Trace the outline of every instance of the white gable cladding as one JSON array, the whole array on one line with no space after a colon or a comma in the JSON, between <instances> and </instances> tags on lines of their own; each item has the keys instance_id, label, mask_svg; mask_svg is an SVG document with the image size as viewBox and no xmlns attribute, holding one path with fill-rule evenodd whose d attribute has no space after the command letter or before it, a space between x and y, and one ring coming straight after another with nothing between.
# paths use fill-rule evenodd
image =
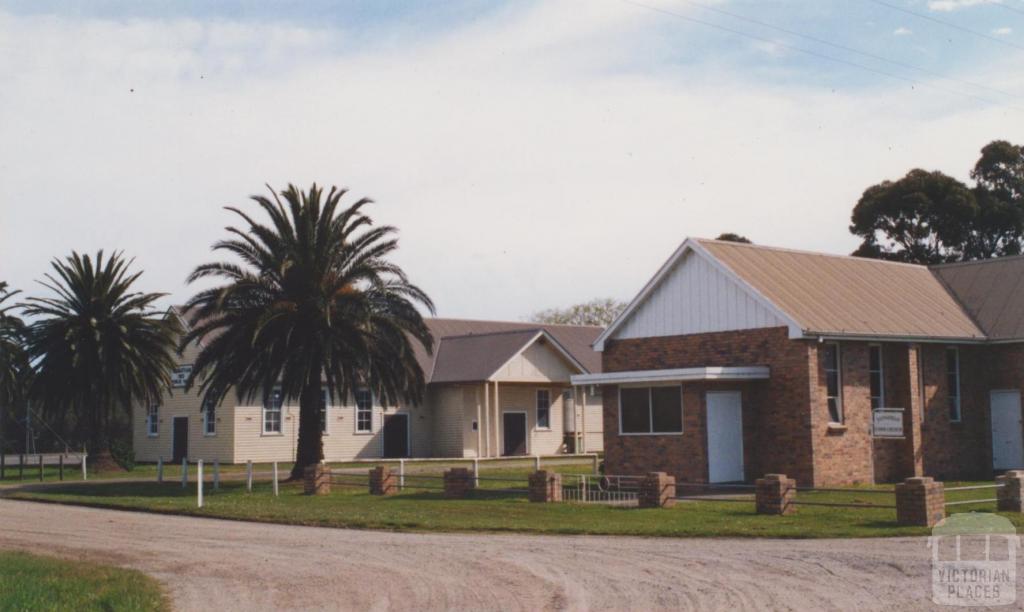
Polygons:
<instances>
[{"instance_id":1,"label":"white gable cladding","mask_svg":"<svg viewBox=\"0 0 1024 612\"><path fill-rule=\"evenodd\" d=\"M618 339L682 335L710 332L788 326L788 322L759 301L737 282L696 252L689 250L611 336Z\"/></svg>"}]
</instances>

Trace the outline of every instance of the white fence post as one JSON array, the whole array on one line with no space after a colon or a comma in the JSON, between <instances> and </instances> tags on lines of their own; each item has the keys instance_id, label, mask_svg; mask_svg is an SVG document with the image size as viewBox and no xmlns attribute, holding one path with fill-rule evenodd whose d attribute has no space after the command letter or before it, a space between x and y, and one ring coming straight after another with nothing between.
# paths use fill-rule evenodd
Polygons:
<instances>
[{"instance_id":1,"label":"white fence post","mask_svg":"<svg viewBox=\"0 0 1024 612\"><path fill-rule=\"evenodd\" d=\"M81 462L81 466L82 480L87 480L87 467L86 463L87 457L87 453L85 447L83 447Z\"/></svg>"},{"instance_id":2,"label":"white fence post","mask_svg":"<svg viewBox=\"0 0 1024 612\"><path fill-rule=\"evenodd\" d=\"M220 482L219 458L214 460L213 485L213 490L218 492L219 488Z\"/></svg>"},{"instance_id":3,"label":"white fence post","mask_svg":"<svg viewBox=\"0 0 1024 612\"><path fill-rule=\"evenodd\" d=\"M157 472L157 482L162 484L163 480L163 465L162 456L158 457Z\"/></svg>"},{"instance_id":4,"label":"white fence post","mask_svg":"<svg viewBox=\"0 0 1024 612\"><path fill-rule=\"evenodd\" d=\"M541 459L539 454L534 456L534 463L535 471L539 471L541 467Z\"/></svg>"},{"instance_id":5,"label":"white fence post","mask_svg":"<svg viewBox=\"0 0 1024 612\"><path fill-rule=\"evenodd\" d=\"M279 496L278 473L278 464L275 460L273 463L273 492L274 496Z\"/></svg>"},{"instance_id":6,"label":"white fence post","mask_svg":"<svg viewBox=\"0 0 1024 612\"><path fill-rule=\"evenodd\" d=\"M593 468L593 474L598 476L599 472L599 466L598 455L594 454L592 458Z\"/></svg>"},{"instance_id":7,"label":"white fence post","mask_svg":"<svg viewBox=\"0 0 1024 612\"><path fill-rule=\"evenodd\" d=\"M474 486L478 488L479 486L479 459L474 457L473 463Z\"/></svg>"},{"instance_id":8,"label":"white fence post","mask_svg":"<svg viewBox=\"0 0 1024 612\"><path fill-rule=\"evenodd\" d=\"M405 479L405 459L399 459L399 489L400 491L404 489Z\"/></svg>"},{"instance_id":9,"label":"white fence post","mask_svg":"<svg viewBox=\"0 0 1024 612\"><path fill-rule=\"evenodd\" d=\"M252 460L247 460L246 475L246 486L248 492L252 492L253 482L253 465Z\"/></svg>"},{"instance_id":10,"label":"white fence post","mask_svg":"<svg viewBox=\"0 0 1024 612\"><path fill-rule=\"evenodd\" d=\"M182 488L187 488L187 479L188 465L187 458L183 457L182 459L181 478L181 484Z\"/></svg>"},{"instance_id":11,"label":"white fence post","mask_svg":"<svg viewBox=\"0 0 1024 612\"><path fill-rule=\"evenodd\" d=\"M203 460L199 459L197 463L197 508L203 508Z\"/></svg>"}]
</instances>

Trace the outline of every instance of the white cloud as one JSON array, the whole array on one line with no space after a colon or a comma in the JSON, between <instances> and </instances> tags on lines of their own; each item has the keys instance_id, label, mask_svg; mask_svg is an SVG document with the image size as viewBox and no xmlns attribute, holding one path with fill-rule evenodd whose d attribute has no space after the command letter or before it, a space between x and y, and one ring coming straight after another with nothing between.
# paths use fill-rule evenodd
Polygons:
<instances>
[{"instance_id":1,"label":"white cloud","mask_svg":"<svg viewBox=\"0 0 1024 612\"><path fill-rule=\"evenodd\" d=\"M845 252L856 246L847 229L850 209L866 186L920 165L964 176L982 144L1005 134L1020 114L939 93L923 94L902 85L857 92L759 84L720 65L630 69L652 51L644 29L651 15L609 2L593 14L574 3L544 3L531 9L510 8L457 31L429 38L412 33L391 39L340 30L198 21L88 21L0 16L0 173L0 277L31 292L50 258L75 250L124 248L145 270L146 288L170 291L176 301L191 293L182 281L192 267L211 258L209 247L234 220L220 206L244 203L265 184L340 183L379 201L371 210L378 221L402 228L399 261L448 316L517 318L534 310L604 295L629 298L685 236L735 231L762 243ZM990 65L992 85L1020 88L1024 83L1001 83L1019 57L1006 57L1006 66Z\"/></svg>"},{"instance_id":2,"label":"white cloud","mask_svg":"<svg viewBox=\"0 0 1024 612\"><path fill-rule=\"evenodd\" d=\"M928 8L933 11L948 12L954 11L960 9L988 3L997 3L999 0L930 0L928 3Z\"/></svg>"},{"instance_id":3,"label":"white cloud","mask_svg":"<svg viewBox=\"0 0 1024 612\"><path fill-rule=\"evenodd\" d=\"M1005 36L1010 35L1013 31L1013 29L1009 27L1000 27L992 30L992 34L999 36Z\"/></svg>"},{"instance_id":4,"label":"white cloud","mask_svg":"<svg viewBox=\"0 0 1024 612\"><path fill-rule=\"evenodd\" d=\"M913 33L911 29L901 26L893 31L893 35L900 36L904 36L909 35Z\"/></svg>"}]
</instances>

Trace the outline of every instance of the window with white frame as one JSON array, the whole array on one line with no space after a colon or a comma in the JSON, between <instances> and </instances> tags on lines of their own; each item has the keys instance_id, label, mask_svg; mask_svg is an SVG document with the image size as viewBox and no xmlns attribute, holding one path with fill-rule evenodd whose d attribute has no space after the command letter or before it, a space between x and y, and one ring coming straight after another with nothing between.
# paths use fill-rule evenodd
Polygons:
<instances>
[{"instance_id":1,"label":"window with white frame","mask_svg":"<svg viewBox=\"0 0 1024 612\"><path fill-rule=\"evenodd\" d=\"M319 413L321 431L324 435L328 433L328 419L330 403L329 398L329 389L322 389Z\"/></svg>"},{"instance_id":2,"label":"window with white frame","mask_svg":"<svg viewBox=\"0 0 1024 612\"><path fill-rule=\"evenodd\" d=\"M544 388L536 391L536 425L538 429L550 429L550 392Z\"/></svg>"},{"instance_id":3,"label":"window with white frame","mask_svg":"<svg viewBox=\"0 0 1024 612\"><path fill-rule=\"evenodd\" d=\"M962 417L961 404L961 395L960 372L959 351L956 347L951 347L946 349L947 376L947 380L949 403L949 417L952 422L960 422Z\"/></svg>"},{"instance_id":4,"label":"window with white frame","mask_svg":"<svg viewBox=\"0 0 1024 612\"><path fill-rule=\"evenodd\" d=\"M884 369L882 347L879 345L869 345L869 378L871 406L873 410L885 406L884 384Z\"/></svg>"},{"instance_id":5,"label":"window with white frame","mask_svg":"<svg viewBox=\"0 0 1024 612\"><path fill-rule=\"evenodd\" d=\"M216 435L216 417L217 401L209 394L203 401L202 411L203 415L203 427L204 435L211 436Z\"/></svg>"},{"instance_id":6,"label":"window with white frame","mask_svg":"<svg viewBox=\"0 0 1024 612\"><path fill-rule=\"evenodd\" d=\"M822 359L826 382L827 406L830 420L834 423L843 423L843 416L842 396L841 392L842 386L840 364L840 354L839 345L835 343L822 345Z\"/></svg>"},{"instance_id":7,"label":"window with white frame","mask_svg":"<svg viewBox=\"0 0 1024 612\"><path fill-rule=\"evenodd\" d=\"M159 430L159 404L150 404L147 409L146 419L147 435L150 437L154 437L158 436Z\"/></svg>"},{"instance_id":8,"label":"window with white frame","mask_svg":"<svg viewBox=\"0 0 1024 612\"><path fill-rule=\"evenodd\" d=\"M363 388L356 390L354 394L356 406L356 433L367 433L372 431L372 393L367 389Z\"/></svg>"},{"instance_id":9,"label":"window with white frame","mask_svg":"<svg viewBox=\"0 0 1024 612\"><path fill-rule=\"evenodd\" d=\"M672 386L642 387L621 387L619 392L620 422L620 434L674 434L683 433L681 385Z\"/></svg>"},{"instance_id":10,"label":"window with white frame","mask_svg":"<svg viewBox=\"0 0 1024 612\"><path fill-rule=\"evenodd\" d=\"M282 432L282 416L283 394L281 389L275 388L263 405L263 434L278 434Z\"/></svg>"}]
</instances>

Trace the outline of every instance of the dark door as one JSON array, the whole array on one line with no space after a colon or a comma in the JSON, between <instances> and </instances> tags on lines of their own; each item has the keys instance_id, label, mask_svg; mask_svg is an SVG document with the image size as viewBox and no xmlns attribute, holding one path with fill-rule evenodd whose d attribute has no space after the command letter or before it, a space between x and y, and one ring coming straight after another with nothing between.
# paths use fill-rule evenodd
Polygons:
<instances>
[{"instance_id":1,"label":"dark door","mask_svg":"<svg viewBox=\"0 0 1024 612\"><path fill-rule=\"evenodd\" d=\"M173 438L172 443L173 453L172 462L176 463L187 457L188 447L188 417L173 417Z\"/></svg>"},{"instance_id":2,"label":"dark door","mask_svg":"<svg viewBox=\"0 0 1024 612\"><path fill-rule=\"evenodd\" d=\"M409 457L409 423L407 414L396 414L384 416L383 437L383 456L389 458L398 458Z\"/></svg>"},{"instance_id":3,"label":"dark door","mask_svg":"<svg viewBox=\"0 0 1024 612\"><path fill-rule=\"evenodd\" d=\"M503 438L504 444L503 451L503 455L509 456L514 455L527 455L526 438L526 413L503 413L503 414L503 429L504 433Z\"/></svg>"}]
</instances>

